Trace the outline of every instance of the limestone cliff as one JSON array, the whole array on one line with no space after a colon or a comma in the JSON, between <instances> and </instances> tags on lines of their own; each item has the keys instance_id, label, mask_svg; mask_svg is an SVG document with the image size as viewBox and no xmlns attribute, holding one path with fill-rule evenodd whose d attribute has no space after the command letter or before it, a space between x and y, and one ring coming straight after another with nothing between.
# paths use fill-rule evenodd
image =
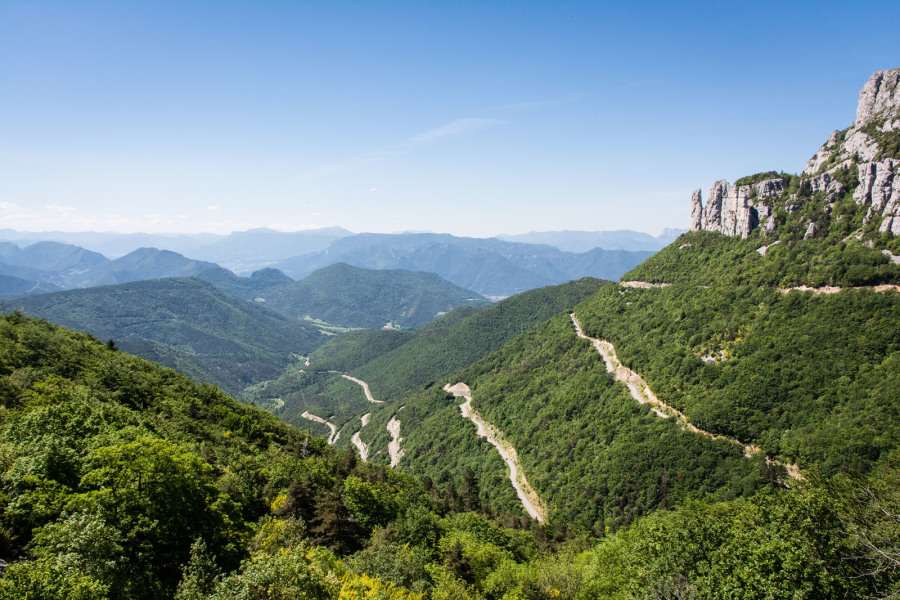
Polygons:
<instances>
[{"instance_id":1,"label":"limestone cliff","mask_svg":"<svg viewBox=\"0 0 900 600\"><path fill-rule=\"evenodd\" d=\"M759 223L761 218L769 217L771 213L769 206L760 200L781 195L783 188L783 179L774 178L762 181L752 185L733 186L724 180L714 182L709 192L707 204L703 207L701 191L697 189L692 194L692 231L717 231L729 236L746 238Z\"/></svg>"},{"instance_id":2,"label":"limestone cliff","mask_svg":"<svg viewBox=\"0 0 900 600\"><path fill-rule=\"evenodd\" d=\"M774 233L777 225L771 217L774 202L780 200L787 211L797 210L805 197L823 192L823 196L829 204L843 197L849 190L834 176L838 170L850 169L856 172L859 182L853 196L857 204L869 206L865 222L879 222L879 229L900 236L900 181L894 179L900 165L900 68L875 72L860 91L856 119L850 127L842 131L835 131L809 161L803 173L800 187L807 195L793 194L785 199L784 179L769 179L750 185L732 186L723 180L714 182L705 207L699 189L693 192L691 200L691 230L717 231L726 235L746 237L762 222L765 235ZM816 226L810 222L805 237L815 236Z\"/></svg>"}]
</instances>

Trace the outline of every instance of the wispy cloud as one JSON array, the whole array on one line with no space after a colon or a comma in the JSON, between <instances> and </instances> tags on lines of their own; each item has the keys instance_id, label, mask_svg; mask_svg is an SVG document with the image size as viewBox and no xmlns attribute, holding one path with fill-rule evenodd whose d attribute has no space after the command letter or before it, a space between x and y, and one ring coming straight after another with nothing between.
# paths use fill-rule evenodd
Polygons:
<instances>
[{"instance_id":1,"label":"wispy cloud","mask_svg":"<svg viewBox=\"0 0 900 600\"><path fill-rule=\"evenodd\" d=\"M528 112L541 110L549 108L577 103L593 95L585 92L564 97L546 100L526 101L509 103L490 107L484 110L495 111L521 111Z\"/></svg>"},{"instance_id":2,"label":"wispy cloud","mask_svg":"<svg viewBox=\"0 0 900 600\"><path fill-rule=\"evenodd\" d=\"M324 177L345 171L362 164L381 161L413 152L417 147L435 143L447 139L471 134L491 126L503 124L503 120L482 118L461 118L408 138L402 142L342 161L326 165L301 173L300 178Z\"/></svg>"},{"instance_id":3,"label":"wispy cloud","mask_svg":"<svg viewBox=\"0 0 900 600\"><path fill-rule=\"evenodd\" d=\"M495 119L473 118L463 118L444 125L412 137L406 142L409 144L416 144L435 141L440 139L464 135L494 125L501 124L502 121Z\"/></svg>"}]
</instances>

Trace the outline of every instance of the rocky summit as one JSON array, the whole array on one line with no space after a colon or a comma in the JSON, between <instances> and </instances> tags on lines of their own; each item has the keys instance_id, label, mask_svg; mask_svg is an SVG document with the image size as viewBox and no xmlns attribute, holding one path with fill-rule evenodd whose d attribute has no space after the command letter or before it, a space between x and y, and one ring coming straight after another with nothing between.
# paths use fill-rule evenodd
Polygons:
<instances>
[{"instance_id":1,"label":"rocky summit","mask_svg":"<svg viewBox=\"0 0 900 600\"><path fill-rule=\"evenodd\" d=\"M781 202L789 213L798 210L806 197L822 192L826 200L831 202L842 197L855 187L853 198L858 205L869 205L865 223L880 221L879 231L900 235L900 182L895 182L895 175L900 165L900 68L875 72L860 91L856 119L850 127L833 133L808 162L800 181L801 193L787 194L784 177L771 177L749 182L738 180L744 185L732 185L723 180L714 181L704 207L700 188L694 191L691 200L691 231L716 231L729 236L746 238L757 227L762 225L765 235L772 235L778 227L772 213L776 203ZM806 229L806 237L814 236L817 226L811 220ZM848 171L854 176L849 179L841 175Z\"/></svg>"}]
</instances>

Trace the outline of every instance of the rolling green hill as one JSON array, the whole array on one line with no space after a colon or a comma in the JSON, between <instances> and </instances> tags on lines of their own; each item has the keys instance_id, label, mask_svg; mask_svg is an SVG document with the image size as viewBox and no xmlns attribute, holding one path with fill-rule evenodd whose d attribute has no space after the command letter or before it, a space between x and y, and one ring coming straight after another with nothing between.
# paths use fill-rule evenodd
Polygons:
<instances>
[{"instance_id":1,"label":"rolling green hill","mask_svg":"<svg viewBox=\"0 0 900 600\"><path fill-rule=\"evenodd\" d=\"M343 327L414 329L459 306L479 306L489 303L487 299L474 292L460 288L432 273L397 270L369 270L338 263L317 271L300 281L272 288L260 294L267 307L294 318L308 317Z\"/></svg>"},{"instance_id":2,"label":"rolling green hill","mask_svg":"<svg viewBox=\"0 0 900 600\"><path fill-rule=\"evenodd\" d=\"M725 599L730 588L755 597L816 599L862 598L896 590L898 582L882 555L896 547L900 531L883 513L899 504L897 466L887 464L869 480L838 479L738 500L689 502L673 511L659 511L618 532L597 531L572 539L569 526L533 527L531 532L510 529L469 510L482 508L473 469L457 482L416 481L400 472L358 461L263 412L233 401L211 386L199 386L174 372L111 349L93 338L15 314L0 318L0 450L5 471L0 481L0 548L6 564L0 579L0 597L50 600L282 598L423 600L428 599L652 597L668 590ZM536 387L561 365L565 376L576 381L595 370L581 340L564 349L547 340L564 337L568 324L561 317L524 336L477 367L482 374L501 373L517 386L523 376ZM589 375L601 401L571 397L567 410L602 410L618 403L608 427L583 433L585 445L612 440L604 473L617 464L626 472L631 461L660 461L636 440L615 440L621 423L651 420L645 446L658 437L670 444L672 460L703 465L717 444L678 458L682 432L640 410L629 410L614 385ZM530 373L512 371L522 353L547 360ZM436 392L428 418L455 406L455 402ZM462 431L438 432L442 439L470 444L473 437ZM537 398L540 410L565 407L564 398ZM677 495L681 480L657 488L664 497ZM642 496L622 489L622 498L642 501ZM635 454L622 453L628 442L636 442ZM586 507L595 503L582 493Z\"/></svg>"},{"instance_id":3,"label":"rolling green hill","mask_svg":"<svg viewBox=\"0 0 900 600\"><path fill-rule=\"evenodd\" d=\"M28 314L42 317L71 328L87 331L104 340L111 339L149 358L159 358L163 354L170 356L168 363L206 382L217 384L227 390L236 391L261 380L270 379L295 360L294 354L307 354L322 342L324 336L315 328L289 319L256 304L223 293L210 284L195 278L170 278L60 292L19 299L14 303Z\"/></svg>"},{"instance_id":4,"label":"rolling green hill","mask_svg":"<svg viewBox=\"0 0 900 600\"><path fill-rule=\"evenodd\" d=\"M240 397L263 406L272 406L271 399L278 398L285 404L280 413L288 422L297 422L298 415L308 409L316 415L319 410L343 423L358 414L369 406L357 385L343 379L333 371L349 373L366 381L377 398L395 398L436 381L466 367L519 334L535 327L557 313L579 302L605 284L599 280L587 278L575 282L528 291L491 305L477 308L460 308L412 332L378 331L356 331L343 334L328 341L310 356L310 367L293 366L273 382L246 390Z\"/></svg>"}]
</instances>

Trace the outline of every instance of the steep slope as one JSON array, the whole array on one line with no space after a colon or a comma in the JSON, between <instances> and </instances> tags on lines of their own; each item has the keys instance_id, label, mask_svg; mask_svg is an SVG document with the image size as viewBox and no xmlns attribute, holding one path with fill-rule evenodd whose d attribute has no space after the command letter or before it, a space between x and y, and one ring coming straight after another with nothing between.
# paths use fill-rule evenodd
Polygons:
<instances>
[{"instance_id":1,"label":"steep slope","mask_svg":"<svg viewBox=\"0 0 900 600\"><path fill-rule=\"evenodd\" d=\"M568 316L561 313L535 330L522 335L453 377L470 385L474 408L503 434L516 451L529 482L550 508L550 520L573 522L598 530L620 526L649 511L712 494L723 499L751 493L769 479L763 458L745 459L741 448L726 441L718 441L684 431L674 420L658 418L649 408L632 400L626 388L609 377L598 353L576 335ZM436 388L427 393L404 399L403 420L407 469L440 482L468 464L479 474L483 497L505 508L518 504L502 466L494 473L496 460L469 430L472 426L461 419L455 401ZM378 407L372 414L373 424L384 410Z\"/></svg>"},{"instance_id":2,"label":"steep slope","mask_svg":"<svg viewBox=\"0 0 900 600\"><path fill-rule=\"evenodd\" d=\"M247 390L240 396L244 399L265 406L271 406L273 397L284 402L279 414L291 423L305 410L333 417L343 423L370 410L358 389L340 377L339 373L348 373L368 383L376 397L393 399L449 376L471 364L519 334L535 327L555 314L573 306L599 289L605 283L598 280L584 279L576 282L525 292L492 305L475 308L460 308L412 332L374 331L345 333L330 340L310 356L309 365L298 364L289 369L276 380Z\"/></svg>"},{"instance_id":3,"label":"steep slope","mask_svg":"<svg viewBox=\"0 0 900 600\"><path fill-rule=\"evenodd\" d=\"M856 123L835 134L811 160L802 177L770 172L743 178L733 186L723 181L714 184L705 207L698 189L692 199L694 230L622 277L627 282L650 282L664 287L629 287L614 293L603 291L584 308L585 329L615 344L624 363L641 373L654 388L700 427L758 445L767 453L832 474L843 469L866 471L884 459L898 444L896 389L900 376L900 334L894 324L900 316L900 267L894 259L899 239L891 232L894 204L900 192L890 176L900 114L900 70L876 72L861 91ZM876 193L868 177L872 168L882 174Z\"/></svg>"},{"instance_id":4,"label":"steep slope","mask_svg":"<svg viewBox=\"0 0 900 600\"><path fill-rule=\"evenodd\" d=\"M185 372L202 374L202 380L236 391L259 381L272 378L293 361L292 354L306 354L320 344L323 337L315 328L293 321L256 304L227 295L208 283L195 278L170 278L60 292L18 299L15 303L27 313L73 328L87 331L102 339L112 339L148 357L159 358L159 343L177 351L171 364L180 368L187 361L194 365Z\"/></svg>"},{"instance_id":5,"label":"steep slope","mask_svg":"<svg viewBox=\"0 0 900 600\"><path fill-rule=\"evenodd\" d=\"M900 158L900 68L874 73L860 93L856 121L845 130L835 131L799 176L774 172L762 173L742 178L732 185L722 179L713 183L704 206L701 189L695 190L691 198L692 232L623 277L628 280L709 284L713 281L783 286L861 286L900 282L900 266L894 258L900 251L900 218L894 219L900 212L900 184L894 177ZM732 239L725 240L719 235L704 235L699 232L716 232Z\"/></svg>"},{"instance_id":6,"label":"steep slope","mask_svg":"<svg viewBox=\"0 0 900 600\"><path fill-rule=\"evenodd\" d=\"M363 554L355 561L338 559L361 550L374 530L396 521L396 544L416 545L416 558L438 553L438 536L465 534L477 526L533 554L534 541L479 518L442 522L420 484L408 477L334 453L319 439L286 425L265 412L238 403L210 386L200 386L171 371L109 348L89 337L18 315L0 317L0 404L5 415L0 429L4 476L0 482L4 571L0 577L0 596L12 598L167 599L193 593L194 598L229 597L241 589L243 597L302 597L338 600L356 592L390 590L392 599L421 600L421 595L407 593L399 583L433 589L452 576L436 559L421 560L418 575L396 584L382 582L370 566L379 562ZM412 539L406 511L432 527L430 540ZM425 562L435 562L429 576Z\"/></svg>"}]
</instances>

